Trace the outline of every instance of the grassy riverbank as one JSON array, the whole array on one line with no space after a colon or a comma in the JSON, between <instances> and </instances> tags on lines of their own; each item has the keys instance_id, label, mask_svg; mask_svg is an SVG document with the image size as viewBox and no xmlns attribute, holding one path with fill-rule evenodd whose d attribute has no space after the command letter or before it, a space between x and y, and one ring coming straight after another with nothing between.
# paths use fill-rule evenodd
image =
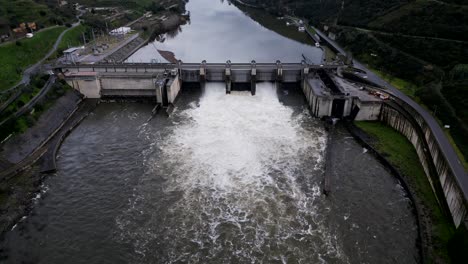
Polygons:
<instances>
[{"instance_id":1,"label":"grassy riverbank","mask_svg":"<svg viewBox=\"0 0 468 264\"><path fill-rule=\"evenodd\" d=\"M14 43L11 43L0 46L0 91L7 89L14 85L21 80L21 75L26 68L42 59L53 46L61 32L65 30L65 27L54 27L35 34L33 38L20 40Z\"/></svg>"},{"instance_id":2,"label":"grassy riverbank","mask_svg":"<svg viewBox=\"0 0 468 264\"><path fill-rule=\"evenodd\" d=\"M431 186L419 161L416 151L410 142L402 135L394 129L379 122L356 122L357 126L364 131L374 139L372 146L380 153L395 167L399 170L414 193L421 204L419 205L431 224L427 227L432 243L429 256L432 261L437 263L439 259L445 262L450 262L448 245L455 232L454 226L451 221L442 211L432 190Z\"/></svg>"}]
</instances>

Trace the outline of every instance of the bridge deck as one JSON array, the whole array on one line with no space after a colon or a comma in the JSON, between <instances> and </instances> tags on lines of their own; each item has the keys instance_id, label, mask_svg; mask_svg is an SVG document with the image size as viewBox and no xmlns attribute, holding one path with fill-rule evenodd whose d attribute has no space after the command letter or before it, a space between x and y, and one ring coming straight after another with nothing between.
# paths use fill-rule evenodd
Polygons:
<instances>
[{"instance_id":1,"label":"bridge deck","mask_svg":"<svg viewBox=\"0 0 468 264\"><path fill-rule=\"evenodd\" d=\"M233 70L249 70L253 68L260 70L274 70L280 68L284 70L300 70L305 68L314 69L335 69L341 66L340 64L322 64L290 63L229 63L231 64L223 63L182 63L178 64L172 63L124 63L122 64L88 64L66 65L56 65L55 68L60 69L76 69L79 71L96 71L92 69L153 69L168 70L172 69L191 70L197 70L201 68L204 68L208 70L217 70L229 68Z\"/></svg>"}]
</instances>

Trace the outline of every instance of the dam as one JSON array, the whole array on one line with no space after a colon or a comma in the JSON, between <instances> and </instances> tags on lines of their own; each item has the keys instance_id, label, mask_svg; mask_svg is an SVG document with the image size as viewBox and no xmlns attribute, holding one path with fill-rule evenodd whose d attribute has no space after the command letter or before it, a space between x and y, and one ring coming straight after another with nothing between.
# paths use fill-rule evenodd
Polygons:
<instances>
[{"instance_id":1,"label":"dam","mask_svg":"<svg viewBox=\"0 0 468 264\"><path fill-rule=\"evenodd\" d=\"M102 103L67 136L57 154L57 172L46 178L30 212L8 233L1 245L0 259L6 263L256 263L418 263L421 259L417 220L411 200L401 183L366 149L356 142L347 130L340 126L328 131L320 117L332 117L359 120L381 120L384 112L386 120L410 132L400 119L396 120L385 96L377 94L378 89L346 78L342 73L342 65L322 63L323 51L301 37L280 35L271 28L287 29L283 22L275 18L261 17L270 24L258 22L252 12L238 9L228 1L192 0L187 5L192 22L143 47L122 64L55 65L56 74L86 98L100 99ZM331 151L329 172L332 182L330 196L324 196L322 190L327 152ZM180 63L159 62L158 49L174 52ZM463 215L458 196L453 196L453 212ZM170 115L151 112L157 106L164 110L173 109ZM301 62L304 54L312 63Z\"/></svg>"},{"instance_id":2,"label":"dam","mask_svg":"<svg viewBox=\"0 0 468 264\"><path fill-rule=\"evenodd\" d=\"M269 82L297 84L302 88L310 105L314 116L319 118L327 116L340 118L353 115L353 119L360 120L377 120L380 112L382 99L368 93L363 84L358 85L340 76L342 65L336 64L329 64L311 65L304 62L300 63L257 63L253 60L249 63L208 63L204 61L199 64L192 63L164 64L128 64L68 65L56 65L56 71L75 89L88 98L152 98L159 104L166 106L174 103L183 83L225 82L225 93L229 94L236 85L247 84L252 95L256 94L258 83Z\"/></svg>"}]
</instances>

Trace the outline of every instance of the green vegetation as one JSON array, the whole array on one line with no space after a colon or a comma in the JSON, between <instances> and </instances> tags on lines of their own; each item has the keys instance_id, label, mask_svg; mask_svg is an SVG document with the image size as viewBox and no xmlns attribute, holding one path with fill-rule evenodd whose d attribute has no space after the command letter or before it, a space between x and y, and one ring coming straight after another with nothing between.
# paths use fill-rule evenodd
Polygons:
<instances>
[{"instance_id":1,"label":"green vegetation","mask_svg":"<svg viewBox=\"0 0 468 264\"><path fill-rule=\"evenodd\" d=\"M464 69L458 65L468 65L468 0L391 0L352 0L346 1L324 0L291 0L287 1L277 0L243 0L249 3L261 6L275 14L293 14L306 19L312 24L320 27L325 23L337 37L337 42L354 55L357 59L375 69L393 84L427 108L441 123L451 125L450 133L464 157L468 161L468 122L467 118L468 96L468 79L452 79L452 69ZM463 73L468 75L466 68Z\"/></svg>"},{"instance_id":2,"label":"green vegetation","mask_svg":"<svg viewBox=\"0 0 468 264\"><path fill-rule=\"evenodd\" d=\"M466 26L468 23L468 6L461 6L445 4L436 1L419 0L413 1L394 10L387 10L387 13L377 17L367 25L369 28L384 29L389 32L402 33L412 35L427 36L463 40L468 40L468 29Z\"/></svg>"},{"instance_id":3,"label":"green vegetation","mask_svg":"<svg viewBox=\"0 0 468 264\"><path fill-rule=\"evenodd\" d=\"M63 80L54 84L50 91L35 105L33 110L29 113L27 113L20 117L9 121L2 126L0 130L0 141L12 134L22 134L27 128L32 127L44 111L48 109L57 99L66 93L66 91L72 89ZM47 74L42 76L35 76L29 86L23 88L23 94L1 113L0 120L3 120L16 112L33 98L43 87L49 77Z\"/></svg>"},{"instance_id":4,"label":"green vegetation","mask_svg":"<svg viewBox=\"0 0 468 264\"><path fill-rule=\"evenodd\" d=\"M51 14L49 9L46 5L38 3L32 0L13 1L11 0L0 0L0 15L5 21L9 27L13 28L18 27L19 24L25 22L35 22L39 24L48 24Z\"/></svg>"},{"instance_id":5,"label":"green vegetation","mask_svg":"<svg viewBox=\"0 0 468 264\"><path fill-rule=\"evenodd\" d=\"M375 37L381 41L398 50L408 53L433 65L437 65L443 69L449 71L456 65L464 62L468 56L468 42L456 42L424 38L415 38L394 34L396 35L374 34ZM427 52L432 51L434 52Z\"/></svg>"},{"instance_id":6,"label":"green vegetation","mask_svg":"<svg viewBox=\"0 0 468 264\"><path fill-rule=\"evenodd\" d=\"M418 97L417 93L419 89L416 85L404 80L397 78L374 69L371 70L392 85L400 90L412 98L416 102L420 104L429 111L431 111L431 108L427 106L422 102L421 98ZM445 133L449 141L453 147L464 167L468 170L468 163L466 158L462 151L460 150L459 145L455 141L451 133L451 130L445 130ZM444 126L444 124L441 120L437 119L439 125ZM463 100L463 97L456 97L459 99ZM460 104L455 104L462 106L461 102Z\"/></svg>"},{"instance_id":7,"label":"green vegetation","mask_svg":"<svg viewBox=\"0 0 468 264\"><path fill-rule=\"evenodd\" d=\"M90 39L89 35L89 31L90 32L88 27L84 25L79 25L74 28L70 29L69 31L65 33L56 51L53 56L50 57L53 58L57 58L61 56L62 56L64 50L68 49L70 47L82 46L84 45L83 40L83 34L85 34L85 38L88 40Z\"/></svg>"},{"instance_id":8,"label":"green vegetation","mask_svg":"<svg viewBox=\"0 0 468 264\"><path fill-rule=\"evenodd\" d=\"M66 23L70 23L75 17L74 9L69 6L58 7L57 1L51 0L0 0L0 34L9 33L10 29L18 27L20 23L35 22L39 28L42 28L55 25L62 25Z\"/></svg>"},{"instance_id":9,"label":"green vegetation","mask_svg":"<svg viewBox=\"0 0 468 264\"><path fill-rule=\"evenodd\" d=\"M356 122L357 126L375 139L373 146L377 151L386 157L386 159L402 173L410 187L415 193L418 199L427 210L422 210L429 215L432 224L430 228L433 247L432 252L429 252L430 258L433 262L437 262L441 260L448 263L451 258L454 263L458 263L460 256L466 248L462 248L461 252L453 248L449 248L449 242L454 239L455 230L451 220L442 211L434 195L430 184L419 161L416 151L410 142L402 135L399 132L388 126L378 122ZM467 236L460 238L466 243Z\"/></svg>"},{"instance_id":10,"label":"green vegetation","mask_svg":"<svg viewBox=\"0 0 468 264\"><path fill-rule=\"evenodd\" d=\"M118 0L77 0L73 2L76 2L89 7L121 7L130 9L135 10L143 11L154 2L163 2L159 0L158 1L152 0L130 0L126 1Z\"/></svg>"},{"instance_id":11,"label":"green vegetation","mask_svg":"<svg viewBox=\"0 0 468 264\"><path fill-rule=\"evenodd\" d=\"M0 70L0 90L8 89L21 79L21 75L24 69L42 59L53 46L56 40L65 27L55 27L36 33L32 39L24 39L14 43L10 43L0 46Z\"/></svg>"},{"instance_id":12,"label":"green vegetation","mask_svg":"<svg viewBox=\"0 0 468 264\"><path fill-rule=\"evenodd\" d=\"M5 119L16 112L22 107L28 103L31 99L37 95L46 83L49 77L48 75L43 75L41 76L37 75L32 78L30 85L23 87L25 86L19 87L22 91L21 95L14 101L5 109L0 114L0 121Z\"/></svg>"},{"instance_id":13,"label":"green vegetation","mask_svg":"<svg viewBox=\"0 0 468 264\"><path fill-rule=\"evenodd\" d=\"M415 84L409 82L404 80L387 74L387 73L379 71L375 69L372 69L373 72L380 77L388 82L392 85L400 90L410 97L414 100L420 102L419 98L417 98L415 94L418 88Z\"/></svg>"},{"instance_id":14,"label":"green vegetation","mask_svg":"<svg viewBox=\"0 0 468 264\"><path fill-rule=\"evenodd\" d=\"M377 73L418 102L422 104L440 120L441 124L451 126L450 133L464 157L466 161L468 158L468 139L465 134L468 134L468 121L466 117L466 107L468 107L468 82L463 76L468 75L466 68L461 65L455 65L453 71L450 67L454 64L444 65L444 61L436 58L433 60L441 65L435 65L408 54L410 50L402 51L387 44L367 33L360 32L356 30L343 29L338 40L342 44L354 54L356 58L367 64L374 69L378 69ZM467 58L459 58L459 60L464 60ZM442 49L441 54L444 54L444 49Z\"/></svg>"},{"instance_id":15,"label":"green vegetation","mask_svg":"<svg viewBox=\"0 0 468 264\"><path fill-rule=\"evenodd\" d=\"M4 233L10 230L12 221L11 216L20 218L24 214L25 206L26 206L25 201L32 199L35 192L37 192L37 187L41 180L41 175L37 171L37 166L32 170L28 170L20 173L16 176L0 181L0 212L2 212L0 219L0 233Z\"/></svg>"},{"instance_id":16,"label":"green vegetation","mask_svg":"<svg viewBox=\"0 0 468 264\"><path fill-rule=\"evenodd\" d=\"M61 52L62 51L71 47L82 45L84 45L83 42L82 34L87 32L87 27L83 25L79 25L65 33L59 45L57 50Z\"/></svg>"}]
</instances>

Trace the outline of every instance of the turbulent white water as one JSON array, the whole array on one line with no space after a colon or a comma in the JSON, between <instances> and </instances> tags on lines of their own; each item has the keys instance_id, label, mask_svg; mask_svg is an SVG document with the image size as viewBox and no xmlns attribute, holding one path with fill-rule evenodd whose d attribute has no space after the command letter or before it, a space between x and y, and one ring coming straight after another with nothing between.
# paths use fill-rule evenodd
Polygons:
<instances>
[{"instance_id":1,"label":"turbulent white water","mask_svg":"<svg viewBox=\"0 0 468 264\"><path fill-rule=\"evenodd\" d=\"M148 172L134 192L134 198L129 201L129 207L118 220L122 240L134 241L133 248L141 255L139 261L150 259L168 263L194 261L219 263L223 262L308 263L344 259L334 236L327 231L324 215L326 210L323 205L318 206L317 200L321 199L319 185L322 173L322 162L326 139L324 129L304 110L295 115L293 109L280 103L273 84L258 84L256 96L251 96L249 92L234 92L230 95L225 95L223 84L209 84L199 103L191 105L189 109L175 112L182 122L172 127L164 141L156 143L145 155ZM160 135L148 135L144 126L141 134L161 141ZM154 185L162 179L161 185Z\"/></svg>"}]
</instances>

